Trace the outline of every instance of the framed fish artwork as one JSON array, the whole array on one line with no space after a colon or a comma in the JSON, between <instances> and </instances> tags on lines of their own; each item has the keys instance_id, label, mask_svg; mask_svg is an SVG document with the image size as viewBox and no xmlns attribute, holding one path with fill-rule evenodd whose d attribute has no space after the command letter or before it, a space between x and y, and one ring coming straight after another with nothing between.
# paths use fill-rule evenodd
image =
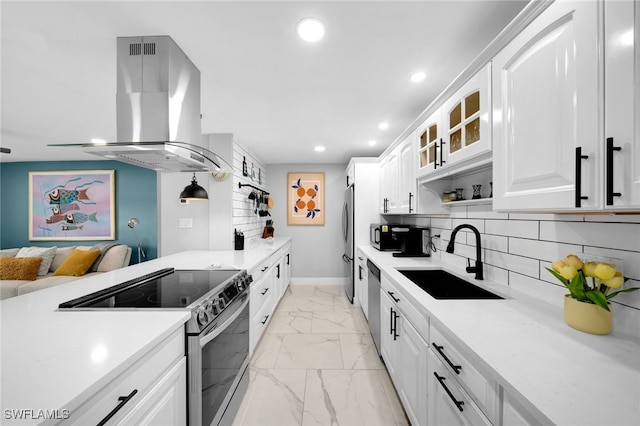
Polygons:
<instances>
[{"instance_id":1,"label":"framed fish artwork","mask_svg":"<svg viewBox=\"0 0 640 426\"><path fill-rule=\"evenodd\" d=\"M289 172L287 175L287 220L288 225L324 225L325 221L324 190L325 192L324 173Z\"/></svg>"},{"instance_id":2,"label":"framed fish artwork","mask_svg":"<svg viewBox=\"0 0 640 426\"><path fill-rule=\"evenodd\" d=\"M77 171L37 171L29 172L29 240L37 241L115 240L115 187L114 170L79 170Z\"/></svg>"}]
</instances>

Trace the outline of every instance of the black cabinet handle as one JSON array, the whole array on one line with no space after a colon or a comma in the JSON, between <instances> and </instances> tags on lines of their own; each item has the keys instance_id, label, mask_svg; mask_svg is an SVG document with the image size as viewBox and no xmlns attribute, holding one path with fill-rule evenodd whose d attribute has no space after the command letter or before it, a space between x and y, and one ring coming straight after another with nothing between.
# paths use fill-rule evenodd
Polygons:
<instances>
[{"instance_id":1,"label":"black cabinet handle","mask_svg":"<svg viewBox=\"0 0 640 426\"><path fill-rule=\"evenodd\" d=\"M289 265L290 265L290 253L288 253L287 256L287 260L286 264Z\"/></svg>"},{"instance_id":2,"label":"black cabinet handle","mask_svg":"<svg viewBox=\"0 0 640 426\"><path fill-rule=\"evenodd\" d=\"M613 157L614 151L621 151L623 147L614 146L614 138L610 137L606 139L606 205L614 205L614 197L620 197L622 194L618 192L614 192L614 179L613 170L614 166Z\"/></svg>"},{"instance_id":3,"label":"black cabinet handle","mask_svg":"<svg viewBox=\"0 0 640 426\"><path fill-rule=\"evenodd\" d=\"M397 320L399 316L394 312L393 308L390 308L390 332L393 336L393 340L396 341L398 336L399 338L399 334L397 334Z\"/></svg>"},{"instance_id":4,"label":"black cabinet handle","mask_svg":"<svg viewBox=\"0 0 640 426\"><path fill-rule=\"evenodd\" d=\"M108 415L99 422L97 426L102 426L106 424L124 405L128 403L131 398L138 392L136 388L127 396L120 396L118 399L120 402Z\"/></svg>"},{"instance_id":5,"label":"black cabinet handle","mask_svg":"<svg viewBox=\"0 0 640 426\"><path fill-rule=\"evenodd\" d=\"M453 364L453 363L445 354L443 350L443 346L440 346L433 342L432 345L437 351L444 359L450 367L454 370L456 374L460 374L460 370L462 369L462 366Z\"/></svg>"},{"instance_id":6,"label":"black cabinet handle","mask_svg":"<svg viewBox=\"0 0 640 426\"><path fill-rule=\"evenodd\" d=\"M409 193L409 213L411 213L413 212L412 203L412 199L414 196L410 191Z\"/></svg>"},{"instance_id":7,"label":"black cabinet handle","mask_svg":"<svg viewBox=\"0 0 640 426\"><path fill-rule=\"evenodd\" d=\"M448 388L444 382L447 378L438 375L434 370L434 374L437 379L461 413L463 410L464 401L458 401Z\"/></svg>"},{"instance_id":8,"label":"black cabinet handle","mask_svg":"<svg viewBox=\"0 0 640 426\"><path fill-rule=\"evenodd\" d=\"M362 266L359 265L358 268L359 266L359 280L363 280L362 272L363 270Z\"/></svg>"},{"instance_id":9,"label":"black cabinet handle","mask_svg":"<svg viewBox=\"0 0 640 426\"><path fill-rule=\"evenodd\" d=\"M582 160L590 158L586 155L582 155L582 147L576 147L575 152L575 203L575 207L581 207L581 200L587 200L589 196L582 196L581 191L581 176L582 172L581 168Z\"/></svg>"},{"instance_id":10,"label":"black cabinet handle","mask_svg":"<svg viewBox=\"0 0 640 426\"><path fill-rule=\"evenodd\" d=\"M262 272L266 271L268 268L268 266L263 268L262 267L261 272Z\"/></svg>"},{"instance_id":11,"label":"black cabinet handle","mask_svg":"<svg viewBox=\"0 0 640 426\"><path fill-rule=\"evenodd\" d=\"M267 321L270 315L266 315L263 321L261 321L261 325L262 324L264 325Z\"/></svg>"},{"instance_id":12,"label":"black cabinet handle","mask_svg":"<svg viewBox=\"0 0 640 426\"><path fill-rule=\"evenodd\" d=\"M394 294L396 293L388 291L387 292L389 295L396 303L400 301L400 299L395 297Z\"/></svg>"},{"instance_id":13,"label":"black cabinet handle","mask_svg":"<svg viewBox=\"0 0 640 426\"><path fill-rule=\"evenodd\" d=\"M264 295L268 292L269 288L265 288L265 289L262 293L261 291L261 295Z\"/></svg>"},{"instance_id":14,"label":"black cabinet handle","mask_svg":"<svg viewBox=\"0 0 640 426\"><path fill-rule=\"evenodd\" d=\"M277 271L276 278L279 279L280 277L280 264L278 264L277 267Z\"/></svg>"},{"instance_id":15,"label":"black cabinet handle","mask_svg":"<svg viewBox=\"0 0 640 426\"><path fill-rule=\"evenodd\" d=\"M437 161L438 143L434 143L434 170L436 170L438 165L437 162Z\"/></svg>"},{"instance_id":16,"label":"black cabinet handle","mask_svg":"<svg viewBox=\"0 0 640 426\"><path fill-rule=\"evenodd\" d=\"M443 160L443 152L445 143L441 138L440 143L440 154L439 152L440 160L440 167L441 167L447 162Z\"/></svg>"}]
</instances>

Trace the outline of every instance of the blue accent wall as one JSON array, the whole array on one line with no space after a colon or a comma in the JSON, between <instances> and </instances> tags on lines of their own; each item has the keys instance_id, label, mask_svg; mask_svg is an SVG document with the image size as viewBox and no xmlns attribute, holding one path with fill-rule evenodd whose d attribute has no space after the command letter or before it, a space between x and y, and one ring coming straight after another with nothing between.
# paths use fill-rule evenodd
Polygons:
<instances>
[{"instance_id":1,"label":"blue accent wall","mask_svg":"<svg viewBox=\"0 0 640 426\"><path fill-rule=\"evenodd\" d=\"M135 216L141 222L135 228L146 256L143 260L153 259L157 257L158 214L157 209L157 175L154 171L114 161L67 161L63 162L4 162L0 164L0 249L29 246L57 246L90 245L103 241L28 241L28 171L100 170L115 170L116 224L116 242L133 247L131 263L138 263L137 243L133 230L127 226L129 219Z\"/></svg>"}]
</instances>

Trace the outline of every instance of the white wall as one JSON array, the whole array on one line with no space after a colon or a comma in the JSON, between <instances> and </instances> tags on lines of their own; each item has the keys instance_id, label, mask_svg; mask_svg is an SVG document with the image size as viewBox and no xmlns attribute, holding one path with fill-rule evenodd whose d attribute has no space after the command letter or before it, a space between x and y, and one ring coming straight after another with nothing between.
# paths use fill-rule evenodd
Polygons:
<instances>
[{"instance_id":1,"label":"white wall","mask_svg":"<svg viewBox=\"0 0 640 426\"><path fill-rule=\"evenodd\" d=\"M338 284L343 285L349 273L348 265L341 259L344 251L341 229L341 219L345 186L344 172L347 164L273 164L267 166L269 181L267 187L273 198L275 203L272 213L276 236L292 238L292 284ZM326 189L325 198L325 226L317 226L287 225L286 205L287 201L287 172L324 172Z\"/></svg>"},{"instance_id":2,"label":"white wall","mask_svg":"<svg viewBox=\"0 0 640 426\"><path fill-rule=\"evenodd\" d=\"M566 289L544 267L550 267L550 263L571 253L595 255L621 260L624 274L630 280L625 283L625 287L640 287L640 215L568 215L497 213L492 211L490 205L477 206L462 206L452 207L450 217L430 217L420 218L403 216L404 223L430 226L432 235L440 234L441 238L434 241L438 250L435 256L464 273L467 258L474 260L476 255L474 234L465 230L457 234L454 254L447 254L445 250L453 229L460 224L467 223L475 226L481 234L482 256L485 263L485 279L490 279L509 287L523 292L543 301L561 307ZM617 331L640 337L640 291L633 293L622 294L613 299L614 326Z\"/></svg>"}]
</instances>

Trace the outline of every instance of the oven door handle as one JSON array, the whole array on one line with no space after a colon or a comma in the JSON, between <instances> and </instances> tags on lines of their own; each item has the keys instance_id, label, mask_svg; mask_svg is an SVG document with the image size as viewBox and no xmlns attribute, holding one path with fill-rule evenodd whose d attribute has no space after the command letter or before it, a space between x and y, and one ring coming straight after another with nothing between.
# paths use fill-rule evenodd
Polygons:
<instances>
[{"instance_id":1,"label":"oven door handle","mask_svg":"<svg viewBox=\"0 0 640 426\"><path fill-rule=\"evenodd\" d=\"M202 348L223 332L226 328L229 325L238 318L245 308L249 303L249 296L248 293L246 299L239 309L238 309L225 321L220 325L211 329L207 334L203 335L200 341L200 347Z\"/></svg>"}]
</instances>

